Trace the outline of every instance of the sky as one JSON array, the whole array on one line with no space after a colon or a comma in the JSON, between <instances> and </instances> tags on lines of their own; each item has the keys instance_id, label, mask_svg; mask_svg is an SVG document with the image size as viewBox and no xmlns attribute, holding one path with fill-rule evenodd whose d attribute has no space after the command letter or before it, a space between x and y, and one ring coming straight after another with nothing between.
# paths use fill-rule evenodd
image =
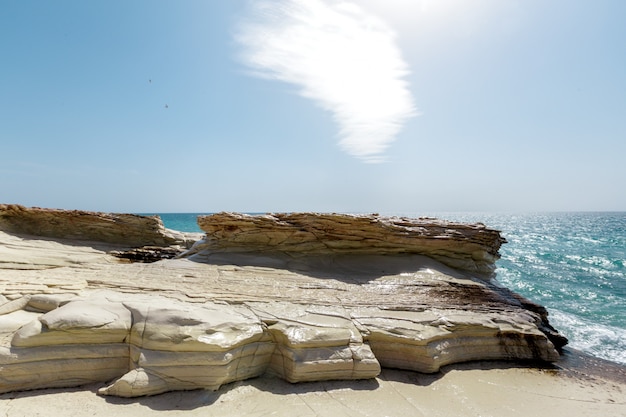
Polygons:
<instances>
[{"instance_id":1,"label":"sky","mask_svg":"<svg viewBox=\"0 0 626 417\"><path fill-rule=\"evenodd\" d=\"M619 0L362 0L68 1L0 0L0 202L43 207L114 212L310 211L417 215L442 211L515 212L528 211L626 211L626 1Z\"/></svg>"}]
</instances>

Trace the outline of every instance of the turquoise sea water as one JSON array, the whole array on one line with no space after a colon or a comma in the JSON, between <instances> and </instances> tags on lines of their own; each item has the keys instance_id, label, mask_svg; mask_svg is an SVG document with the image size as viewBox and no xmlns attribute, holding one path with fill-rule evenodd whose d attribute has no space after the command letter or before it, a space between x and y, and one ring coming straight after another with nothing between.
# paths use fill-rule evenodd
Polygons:
<instances>
[{"instance_id":1,"label":"turquoise sea water","mask_svg":"<svg viewBox=\"0 0 626 417\"><path fill-rule=\"evenodd\" d=\"M470 222L481 222L492 228L500 230L508 242L500 250L502 257L497 263L497 280L503 285L548 308L551 323L570 340L570 346L598 357L626 364L626 212L614 213L536 213L514 214L474 213L429 213L411 214L412 217L430 216L453 221ZM167 228L182 231L201 232L196 223L197 213L181 214L159 214Z\"/></svg>"}]
</instances>

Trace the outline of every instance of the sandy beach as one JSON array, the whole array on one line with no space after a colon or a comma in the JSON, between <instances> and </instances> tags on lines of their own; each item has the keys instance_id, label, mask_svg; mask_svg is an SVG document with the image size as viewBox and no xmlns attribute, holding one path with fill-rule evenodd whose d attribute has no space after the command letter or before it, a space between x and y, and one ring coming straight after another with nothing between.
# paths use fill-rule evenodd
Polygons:
<instances>
[{"instance_id":1,"label":"sandy beach","mask_svg":"<svg viewBox=\"0 0 626 417\"><path fill-rule=\"evenodd\" d=\"M464 416L560 416L577 417L590 416L617 417L626 415L626 367L570 352L551 369L522 366L503 362L475 362L445 367L441 372L432 375L386 369L375 380L353 381L332 381L292 384L275 378L265 377L229 384L214 392L202 390L169 393L148 397L129 399L97 396L98 385L72 389L52 389L0 394L0 415L9 417L32 416L174 416L288 416L432 416L441 417Z\"/></svg>"}]
</instances>

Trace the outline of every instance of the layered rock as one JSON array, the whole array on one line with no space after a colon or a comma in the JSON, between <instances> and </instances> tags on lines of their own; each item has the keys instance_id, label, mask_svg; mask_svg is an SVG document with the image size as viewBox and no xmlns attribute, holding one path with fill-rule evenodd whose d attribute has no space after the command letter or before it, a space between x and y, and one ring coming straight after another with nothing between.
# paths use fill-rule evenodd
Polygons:
<instances>
[{"instance_id":1,"label":"layered rock","mask_svg":"<svg viewBox=\"0 0 626 417\"><path fill-rule=\"evenodd\" d=\"M118 245L128 247L180 245L186 247L191 245L191 241L186 234L166 229L158 216L143 216L131 214L119 214L71 210L64 210L33 207L29 208L12 204L0 204L0 230L7 232L54 238L98 242Z\"/></svg>"},{"instance_id":2,"label":"layered rock","mask_svg":"<svg viewBox=\"0 0 626 417\"><path fill-rule=\"evenodd\" d=\"M357 215L302 213L289 213L252 216L237 213L221 213L208 216L199 216L198 223L208 236L200 249L236 251L276 251L289 253L316 254L419 254L428 256L454 268L489 276L495 271L495 262L499 257L499 249L505 240L498 231L490 229L481 224L460 224L429 218L382 217L377 215Z\"/></svg>"},{"instance_id":3,"label":"layered rock","mask_svg":"<svg viewBox=\"0 0 626 417\"><path fill-rule=\"evenodd\" d=\"M448 364L474 360L522 360L555 361L566 340L550 327L545 309L483 278L491 271L502 237L482 225L465 226L432 220L388 219L372 216L319 215L307 214L253 216L221 214L199 220L209 238L190 249L186 258L166 260L148 264L123 264L94 248L83 251L60 242L42 241L0 232L0 262L20 253L20 269L0 269L0 392L33 388L75 386L95 382L103 383L100 394L128 397L199 388L214 389L233 381L269 374L292 382L374 378L383 366L431 373ZM41 269L39 264L57 264L56 269ZM443 265L444 254L454 257ZM453 269L449 265L464 265L463 269Z\"/></svg>"},{"instance_id":4,"label":"layered rock","mask_svg":"<svg viewBox=\"0 0 626 417\"><path fill-rule=\"evenodd\" d=\"M226 383L251 378L268 372L293 382L333 379L363 379L376 377L381 370L378 362L350 320L308 312L294 304L244 306L210 303L190 304L156 296L131 295L108 291L98 291L85 298L78 297L36 318L28 317L14 333L8 346L0 347L0 392L23 389L72 386L93 382L104 382L118 377L113 383L98 390L101 394L128 397L156 394L171 390L216 389ZM3 317L0 323L6 323L9 317Z\"/></svg>"},{"instance_id":5,"label":"layered rock","mask_svg":"<svg viewBox=\"0 0 626 417\"><path fill-rule=\"evenodd\" d=\"M173 390L181 390L198 388L215 389L226 383L258 376L264 373L275 345L265 332L261 320L245 308L209 303L196 305L152 298L138 301L124 301L124 305L132 314L132 324L128 338L130 349L129 372L110 385L101 389L100 394L128 397L142 395L150 395Z\"/></svg>"},{"instance_id":6,"label":"layered rock","mask_svg":"<svg viewBox=\"0 0 626 417\"><path fill-rule=\"evenodd\" d=\"M19 390L56 387L72 387L95 382L102 382L118 377L128 370L128 347L126 340L130 319L130 313L118 305L112 304L100 299L92 299L88 301L78 301L64 305L38 317L23 318L24 322L13 334L10 343L0 347L0 392ZM13 313L7 317L2 315L0 322L5 324Z\"/></svg>"}]
</instances>

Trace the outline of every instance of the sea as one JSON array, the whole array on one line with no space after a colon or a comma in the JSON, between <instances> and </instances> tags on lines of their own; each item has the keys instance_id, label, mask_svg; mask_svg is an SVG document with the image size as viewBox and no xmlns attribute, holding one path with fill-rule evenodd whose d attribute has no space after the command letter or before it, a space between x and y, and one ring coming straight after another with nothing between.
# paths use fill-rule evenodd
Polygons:
<instances>
[{"instance_id":1,"label":"sea","mask_svg":"<svg viewBox=\"0 0 626 417\"><path fill-rule=\"evenodd\" d=\"M550 323L569 339L569 346L597 357L626 365L626 212L568 212L546 213L479 213L437 212L416 214L390 213L386 215L402 215L412 217L434 217L451 221L484 223L487 227L500 230L507 241L500 250L501 258L497 261L496 280L502 285L548 308ZM196 222L197 215L211 213L148 213L159 215L167 228L187 232L201 232Z\"/></svg>"}]
</instances>

